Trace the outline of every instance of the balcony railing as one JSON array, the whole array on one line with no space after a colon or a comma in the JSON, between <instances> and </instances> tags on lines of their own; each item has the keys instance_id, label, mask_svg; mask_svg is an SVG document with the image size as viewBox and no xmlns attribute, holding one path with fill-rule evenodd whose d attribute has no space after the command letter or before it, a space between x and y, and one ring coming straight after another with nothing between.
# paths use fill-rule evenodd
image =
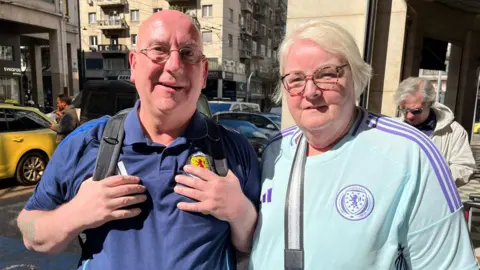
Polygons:
<instances>
[{"instance_id":1,"label":"balcony railing","mask_svg":"<svg viewBox=\"0 0 480 270\"><path fill-rule=\"evenodd\" d=\"M99 28L103 30L123 29L128 29L128 25L124 19L112 19L108 20L105 20L97 21L98 25Z\"/></svg>"},{"instance_id":2,"label":"balcony railing","mask_svg":"<svg viewBox=\"0 0 480 270\"><path fill-rule=\"evenodd\" d=\"M253 11L253 4L252 2L247 0L243 0L241 3L241 11L244 11L252 13Z\"/></svg>"},{"instance_id":3,"label":"balcony railing","mask_svg":"<svg viewBox=\"0 0 480 270\"><path fill-rule=\"evenodd\" d=\"M241 34L245 34L251 36L252 34L252 27L250 26L242 26L241 29Z\"/></svg>"},{"instance_id":4,"label":"balcony railing","mask_svg":"<svg viewBox=\"0 0 480 270\"><path fill-rule=\"evenodd\" d=\"M123 6L128 4L127 0L98 0L96 1L98 6L102 7L119 6Z\"/></svg>"},{"instance_id":5,"label":"balcony railing","mask_svg":"<svg viewBox=\"0 0 480 270\"><path fill-rule=\"evenodd\" d=\"M258 40L262 39L265 35L264 35L263 31L254 31L252 35L252 39L254 40Z\"/></svg>"},{"instance_id":6,"label":"balcony railing","mask_svg":"<svg viewBox=\"0 0 480 270\"><path fill-rule=\"evenodd\" d=\"M196 0L167 0L165 1L169 3L169 4L184 5L194 5L196 4Z\"/></svg>"},{"instance_id":7,"label":"balcony railing","mask_svg":"<svg viewBox=\"0 0 480 270\"><path fill-rule=\"evenodd\" d=\"M99 52L107 52L114 53L123 52L127 52L129 51L127 46L122 44L103 44L97 46Z\"/></svg>"},{"instance_id":8,"label":"balcony railing","mask_svg":"<svg viewBox=\"0 0 480 270\"><path fill-rule=\"evenodd\" d=\"M252 53L251 50L247 49L240 49L240 58L243 59L250 59L252 57Z\"/></svg>"}]
</instances>

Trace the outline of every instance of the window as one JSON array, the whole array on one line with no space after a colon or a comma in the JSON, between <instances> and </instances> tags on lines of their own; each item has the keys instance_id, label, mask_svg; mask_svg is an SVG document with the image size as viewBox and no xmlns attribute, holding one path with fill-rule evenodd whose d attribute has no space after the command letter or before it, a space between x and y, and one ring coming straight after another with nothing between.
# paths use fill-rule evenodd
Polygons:
<instances>
[{"instance_id":1,"label":"window","mask_svg":"<svg viewBox=\"0 0 480 270\"><path fill-rule=\"evenodd\" d=\"M97 59L87 58L85 61L87 71L88 70L102 70L103 68L103 59Z\"/></svg>"},{"instance_id":2,"label":"window","mask_svg":"<svg viewBox=\"0 0 480 270\"><path fill-rule=\"evenodd\" d=\"M110 45L118 45L118 36L111 36L110 39Z\"/></svg>"},{"instance_id":3,"label":"window","mask_svg":"<svg viewBox=\"0 0 480 270\"><path fill-rule=\"evenodd\" d=\"M96 24L96 13L88 13L89 23L90 24Z\"/></svg>"},{"instance_id":4,"label":"window","mask_svg":"<svg viewBox=\"0 0 480 270\"><path fill-rule=\"evenodd\" d=\"M273 47L272 46L272 40L269 38L268 37L267 46L269 48Z\"/></svg>"},{"instance_id":5,"label":"window","mask_svg":"<svg viewBox=\"0 0 480 270\"><path fill-rule=\"evenodd\" d=\"M228 45L229 47L233 47L233 35L229 34L228 35Z\"/></svg>"},{"instance_id":6,"label":"window","mask_svg":"<svg viewBox=\"0 0 480 270\"><path fill-rule=\"evenodd\" d=\"M90 46L97 46L98 44L97 36L90 36L89 38L89 42Z\"/></svg>"},{"instance_id":7,"label":"window","mask_svg":"<svg viewBox=\"0 0 480 270\"><path fill-rule=\"evenodd\" d=\"M4 109L0 109L0 133L8 131L7 130L7 126L6 117Z\"/></svg>"},{"instance_id":8,"label":"window","mask_svg":"<svg viewBox=\"0 0 480 270\"><path fill-rule=\"evenodd\" d=\"M243 27L244 23L244 19L242 15L240 13L238 16L238 23L239 27Z\"/></svg>"},{"instance_id":9,"label":"window","mask_svg":"<svg viewBox=\"0 0 480 270\"><path fill-rule=\"evenodd\" d=\"M20 99L20 85L19 78L15 77L6 77L0 76L0 94L4 95L6 99L10 99L19 101Z\"/></svg>"},{"instance_id":10,"label":"window","mask_svg":"<svg viewBox=\"0 0 480 270\"><path fill-rule=\"evenodd\" d=\"M272 52L270 48L267 48L267 57L270 58L272 57L271 51Z\"/></svg>"},{"instance_id":11,"label":"window","mask_svg":"<svg viewBox=\"0 0 480 270\"><path fill-rule=\"evenodd\" d=\"M266 49L265 45L261 44L260 49L261 47L260 53L262 56L266 56Z\"/></svg>"},{"instance_id":12,"label":"window","mask_svg":"<svg viewBox=\"0 0 480 270\"><path fill-rule=\"evenodd\" d=\"M131 15L131 21L135 21L136 22L140 21L140 17L139 10L131 10L130 17Z\"/></svg>"},{"instance_id":13,"label":"window","mask_svg":"<svg viewBox=\"0 0 480 270\"><path fill-rule=\"evenodd\" d=\"M268 29L268 38L271 38L272 36L272 29Z\"/></svg>"},{"instance_id":14,"label":"window","mask_svg":"<svg viewBox=\"0 0 480 270\"><path fill-rule=\"evenodd\" d=\"M253 32L259 31L258 30L258 22L259 21L255 20L253 22Z\"/></svg>"},{"instance_id":15,"label":"window","mask_svg":"<svg viewBox=\"0 0 480 270\"><path fill-rule=\"evenodd\" d=\"M265 37L266 35L267 31L266 33L266 27L263 23L261 26L261 32Z\"/></svg>"},{"instance_id":16,"label":"window","mask_svg":"<svg viewBox=\"0 0 480 270\"><path fill-rule=\"evenodd\" d=\"M229 21L233 22L234 18L232 17L234 17L234 13L233 9L229 9Z\"/></svg>"},{"instance_id":17,"label":"window","mask_svg":"<svg viewBox=\"0 0 480 270\"><path fill-rule=\"evenodd\" d=\"M131 37L131 45L132 47L136 47L137 38L137 34L132 34Z\"/></svg>"},{"instance_id":18,"label":"window","mask_svg":"<svg viewBox=\"0 0 480 270\"><path fill-rule=\"evenodd\" d=\"M273 17L273 13L272 9L269 9L269 18L271 22L272 22L274 18Z\"/></svg>"},{"instance_id":19,"label":"window","mask_svg":"<svg viewBox=\"0 0 480 270\"><path fill-rule=\"evenodd\" d=\"M15 131L19 131L32 130L48 128L51 124L49 122L33 112L25 110L6 110L6 115L8 126L8 130L12 132Z\"/></svg>"},{"instance_id":20,"label":"window","mask_svg":"<svg viewBox=\"0 0 480 270\"><path fill-rule=\"evenodd\" d=\"M252 41L252 55L257 55L257 43L254 41Z\"/></svg>"},{"instance_id":21,"label":"window","mask_svg":"<svg viewBox=\"0 0 480 270\"><path fill-rule=\"evenodd\" d=\"M13 46L10 46L0 45L0 60L4 60L13 61Z\"/></svg>"},{"instance_id":22,"label":"window","mask_svg":"<svg viewBox=\"0 0 480 270\"><path fill-rule=\"evenodd\" d=\"M153 8L153 13L156 13L162 10L162 8Z\"/></svg>"},{"instance_id":23,"label":"window","mask_svg":"<svg viewBox=\"0 0 480 270\"><path fill-rule=\"evenodd\" d=\"M212 5L203 5L202 8L202 17L212 17Z\"/></svg>"},{"instance_id":24,"label":"window","mask_svg":"<svg viewBox=\"0 0 480 270\"><path fill-rule=\"evenodd\" d=\"M202 36L203 42L207 43L211 43L212 41L212 31L204 31L203 33L202 31Z\"/></svg>"}]
</instances>

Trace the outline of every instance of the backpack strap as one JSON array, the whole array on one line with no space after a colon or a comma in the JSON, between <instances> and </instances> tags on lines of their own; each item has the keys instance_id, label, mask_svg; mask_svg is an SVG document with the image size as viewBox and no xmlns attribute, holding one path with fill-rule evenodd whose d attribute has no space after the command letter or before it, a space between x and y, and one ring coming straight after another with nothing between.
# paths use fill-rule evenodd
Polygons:
<instances>
[{"instance_id":1,"label":"backpack strap","mask_svg":"<svg viewBox=\"0 0 480 270\"><path fill-rule=\"evenodd\" d=\"M98 181L110 176L114 174L116 169L119 156L122 148L124 136L124 121L126 117L128 111L122 111L109 119L104 130L98 151L97 156L94 172L93 179L94 181Z\"/></svg>"},{"instance_id":2,"label":"backpack strap","mask_svg":"<svg viewBox=\"0 0 480 270\"><path fill-rule=\"evenodd\" d=\"M214 163L215 170L218 175L222 177L226 176L229 170L224 146L222 137L220 133L220 126L211 119L206 118L207 128L207 137L206 143L209 151Z\"/></svg>"}]
</instances>

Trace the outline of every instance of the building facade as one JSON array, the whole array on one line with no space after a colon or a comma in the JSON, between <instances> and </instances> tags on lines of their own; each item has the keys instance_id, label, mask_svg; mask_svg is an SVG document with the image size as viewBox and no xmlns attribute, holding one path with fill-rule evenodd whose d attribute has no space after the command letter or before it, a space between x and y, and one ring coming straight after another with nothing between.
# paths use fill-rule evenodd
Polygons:
<instances>
[{"instance_id":1,"label":"building facade","mask_svg":"<svg viewBox=\"0 0 480 270\"><path fill-rule=\"evenodd\" d=\"M1 0L0 6L0 94L21 104L33 101L40 106L55 106L54 101L61 92L72 96L79 91L78 81L77 50L79 42L78 33L78 8L76 0L41 0L33 1L27 0L5 1Z\"/></svg>"},{"instance_id":2,"label":"building facade","mask_svg":"<svg viewBox=\"0 0 480 270\"><path fill-rule=\"evenodd\" d=\"M136 47L136 40L140 24L154 13L164 9L174 9L179 10L195 18L200 23L204 49L209 65L207 85L203 92L209 99L219 98L243 101L247 100L268 106L268 98L275 85L277 71L276 50L285 30L287 9L286 0L136 0L90 0L80 2L82 47L85 52L86 79L113 79L129 74L128 52Z\"/></svg>"}]
</instances>

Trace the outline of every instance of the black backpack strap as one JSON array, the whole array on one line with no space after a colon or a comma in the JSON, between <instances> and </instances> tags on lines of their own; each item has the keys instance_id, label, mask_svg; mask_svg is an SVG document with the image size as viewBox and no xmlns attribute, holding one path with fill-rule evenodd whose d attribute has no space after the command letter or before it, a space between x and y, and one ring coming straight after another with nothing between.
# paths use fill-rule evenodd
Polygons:
<instances>
[{"instance_id":1,"label":"black backpack strap","mask_svg":"<svg viewBox=\"0 0 480 270\"><path fill-rule=\"evenodd\" d=\"M124 120L126 116L128 111L122 111L109 119L104 130L98 151L94 172L93 179L95 181L101 180L114 174L116 169L119 156L122 148L124 136Z\"/></svg>"},{"instance_id":2,"label":"black backpack strap","mask_svg":"<svg viewBox=\"0 0 480 270\"><path fill-rule=\"evenodd\" d=\"M220 176L225 177L227 174L229 169L226 157L225 149L222 137L220 133L220 129L219 125L210 119L206 119L207 126L208 132L207 130L207 135L208 139L206 140L208 149L213 160L216 173Z\"/></svg>"}]
</instances>

